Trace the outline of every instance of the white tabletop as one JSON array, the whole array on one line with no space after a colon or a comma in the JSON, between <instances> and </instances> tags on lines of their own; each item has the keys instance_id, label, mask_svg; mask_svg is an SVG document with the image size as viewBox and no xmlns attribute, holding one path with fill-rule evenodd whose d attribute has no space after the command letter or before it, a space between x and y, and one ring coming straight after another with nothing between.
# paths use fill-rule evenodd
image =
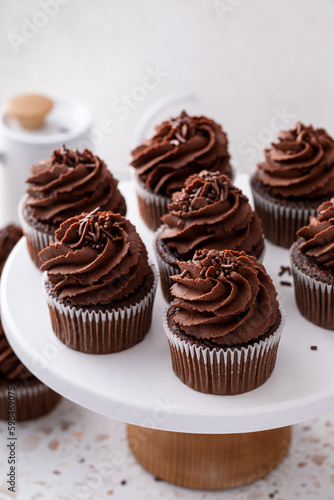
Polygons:
<instances>
[{"instance_id":1,"label":"white tabletop","mask_svg":"<svg viewBox=\"0 0 334 500\"><path fill-rule=\"evenodd\" d=\"M71 350L63 345L52 332L48 311L41 287L41 273L34 267L27 253L25 240L21 239L9 258L3 272L1 288L2 319L8 339L21 359L36 376L59 393L79 404L103 415L134 424L167 430L198 433L226 433L256 431L293 424L330 411L334 409L334 371L333 367L334 333L317 327L302 318L297 309L292 287L280 285L281 280L292 283L292 278L288 276L278 277L280 265L289 265L288 252L268 243L264 262L278 289L280 301L287 311L287 320L280 343L276 367L270 379L262 386L251 392L236 396L216 396L199 393L182 384L172 371L168 345L163 330L161 318L166 305L159 289L156 299L152 327L142 343L124 352L108 355L88 355ZM138 218L136 201L132 184L128 182L120 185L127 199L129 218L134 221L148 248L152 247L152 235ZM248 177L239 175L234 183L248 193ZM315 344L318 350L310 350Z\"/></svg>"},{"instance_id":2,"label":"white tabletop","mask_svg":"<svg viewBox=\"0 0 334 500\"><path fill-rule=\"evenodd\" d=\"M85 409L67 400L63 399L57 408L50 414L38 420L17 424L18 490L16 500L299 500L333 500L334 437L334 413L294 426L293 438L288 456L270 475L250 485L223 491L199 491L183 488L158 480L138 463L128 447L125 424ZM0 422L0 462L3 466L0 471L0 500L13 500L7 490L5 475L7 471L7 453L3 437L7 435L7 422Z\"/></svg>"}]
</instances>

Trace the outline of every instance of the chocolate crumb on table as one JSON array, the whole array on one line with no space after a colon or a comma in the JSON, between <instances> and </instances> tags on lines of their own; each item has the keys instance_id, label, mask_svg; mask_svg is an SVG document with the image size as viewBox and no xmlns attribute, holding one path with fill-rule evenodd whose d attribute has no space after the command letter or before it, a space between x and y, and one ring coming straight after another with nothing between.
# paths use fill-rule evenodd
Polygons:
<instances>
[{"instance_id":1,"label":"chocolate crumb on table","mask_svg":"<svg viewBox=\"0 0 334 500\"><path fill-rule=\"evenodd\" d=\"M310 349L314 351L318 350L318 347L314 345L312 345L311 347L310 345Z\"/></svg>"},{"instance_id":2,"label":"chocolate crumb on table","mask_svg":"<svg viewBox=\"0 0 334 500\"><path fill-rule=\"evenodd\" d=\"M277 493L279 493L278 489L277 491L276 489L273 493L269 493L269 498L274 498Z\"/></svg>"},{"instance_id":3,"label":"chocolate crumb on table","mask_svg":"<svg viewBox=\"0 0 334 500\"><path fill-rule=\"evenodd\" d=\"M292 283L287 281L280 281L280 285L284 286L288 286L291 287L292 285Z\"/></svg>"},{"instance_id":4,"label":"chocolate crumb on table","mask_svg":"<svg viewBox=\"0 0 334 500\"><path fill-rule=\"evenodd\" d=\"M283 276L286 272L290 277L291 275L291 270L290 266L285 266L281 265L280 268L280 273L279 271L278 276Z\"/></svg>"},{"instance_id":5,"label":"chocolate crumb on table","mask_svg":"<svg viewBox=\"0 0 334 500\"><path fill-rule=\"evenodd\" d=\"M126 485L127 483L127 481L126 480L122 480L120 484L122 485Z\"/></svg>"}]
</instances>

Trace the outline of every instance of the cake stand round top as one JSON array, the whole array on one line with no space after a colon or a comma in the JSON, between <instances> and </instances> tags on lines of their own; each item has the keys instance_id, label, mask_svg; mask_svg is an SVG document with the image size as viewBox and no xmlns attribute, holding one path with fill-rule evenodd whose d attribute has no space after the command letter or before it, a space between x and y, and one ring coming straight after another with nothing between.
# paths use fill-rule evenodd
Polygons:
<instances>
[{"instance_id":1,"label":"cake stand round top","mask_svg":"<svg viewBox=\"0 0 334 500\"><path fill-rule=\"evenodd\" d=\"M162 315L167 305L158 289L151 328L145 339L135 347L120 353L107 355L91 355L73 351L61 343L53 333L41 283L41 274L31 261L26 248L26 242L23 237L11 254L5 266L1 281L1 311L3 324L10 344L27 367L41 380L53 389L69 399L96 412L136 425L171 431L195 433L236 433L258 431L289 425L315 417L334 409L334 333L317 327L303 318L296 307L291 278L288 273L279 277L281 266L289 266L288 252L268 243L264 263L278 290L280 302L286 308L287 318L278 352L277 364L272 375L264 385L250 392L235 396L218 396L199 393L187 387L173 374L168 345L162 326ZM127 182L120 185L128 203L128 217L135 222L151 254L153 235L139 220L133 184ZM234 183L249 193L248 178L239 175Z\"/></svg>"}]
</instances>

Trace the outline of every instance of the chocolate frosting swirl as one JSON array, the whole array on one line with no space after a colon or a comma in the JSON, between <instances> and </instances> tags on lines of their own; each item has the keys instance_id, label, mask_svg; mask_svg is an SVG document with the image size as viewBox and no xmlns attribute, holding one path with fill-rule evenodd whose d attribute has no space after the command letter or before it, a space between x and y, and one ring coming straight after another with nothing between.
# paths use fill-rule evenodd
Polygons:
<instances>
[{"instance_id":1,"label":"chocolate frosting swirl","mask_svg":"<svg viewBox=\"0 0 334 500\"><path fill-rule=\"evenodd\" d=\"M318 265L334 270L334 197L330 201L325 202L318 207L318 217L310 216L310 225L302 227L297 233L297 236L304 239L299 244L300 251L315 261Z\"/></svg>"},{"instance_id":2,"label":"chocolate frosting swirl","mask_svg":"<svg viewBox=\"0 0 334 500\"><path fill-rule=\"evenodd\" d=\"M40 221L48 223L58 224L84 211L89 212L97 207L106 210L119 211L123 198L117 187L118 182L108 170L105 163L87 149L82 152L70 150L64 146L63 149L54 151L51 162L42 161L38 164L31 167L32 174L26 181L29 185L27 192L28 197L26 203L30 208L33 216Z\"/></svg>"},{"instance_id":3,"label":"chocolate frosting swirl","mask_svg":"<svg viewBox=\"0 0 334 500\"><path fill-rule=\"evenodd\" d=\"M311 126L306 126L298 122L295 128L289 131L280 131L279 136L279 143L272 143L272 148L264 150L266 161L258 164L257 177L263 185L267 186L272 194L287 198L316 198L324 196L334 191L334 139L328 135L324 129L315 129Z\"/></svg>"},{"instance_id":4,"label":"chocolate frosting swirl","mask_svg":"<svg viewBox=\"0 0 334 500\"><path fill-rule=\"evenodd\" d=\"M13 248L23 235L22 230L17 226L13 224L9 224L0 230L0 275L1 275L4 265L9 255Z\"/></svg>"},{"instance_id":5,"label":"chocolate frosting swirl","mask_svg":"<svg viewBox=\"0 0 334 500\"><path fill-rule=\"evenodd\" d=\"M249 204L248 198L239 189L232 185L228 177L218 172L201 171L203 172L189 176L182 191L174 193L172 197L172 203L168 206L169 212L162 217L163 226L158 238L165 241L170 249L176 249L180 255L188 255L198 249L214 249L219 250L228 249L242 251L249 253L262 238L262 229L260 220Z\"/></svg>"},{"instance_id":6,"label":"chocolate frosting swirl","mask_svg":"<svg viewBox=\"0 0 334 500\"><path fill-rule=\"evenodd\" d=\"M147 252L143 243L134 226L126 219L120 215L112 212L101 212L97 209L89 214L82 214L65 221L55 233L58 241L50 243L48 247L40 252L39 256L42 262L41 271L47 271L48 280L52 285L52 289L60 298L72 305L92 306L97 305L108 305L127 297L141 286L149 271Z\"/></svg>"},{"instance_id":7,"label":"chocolate frosting swirl","mask_svg":"<svg viewBox=\"0 0 334 500\"><path fill-rule=\"evenodd\" d=\"M254 257L248 256L243 252L207 250L196 251L192 261L178 263L181 273L171 277L176 282L171 288L171 293L176 297L170 306L176 310L173 319L181 331L198 339L206 339L220 346L229 346L237 344L243 344L266 334L268 330L276 321L279 304L276 298L277 294L274 286L263 265L258 262Z\"/></svg>"},{"instance_id":8,"label":"chocolate frosting swirl","mask_svg":"<svg viewBox=\"0 0 334 500\"><path fill-rule=\"evenodd\" d=\"M172 193L179 190L183 187L185 179L191 174L199 172L204 169L212 171L218 170L231 177L232 171L229 162L228 143L226 135L219 124L203 116L188 116L184 110L180 116L169 120L156 127L156 133L150 140L146 140L131 153L133 157L131 165L135 168L136 174L143 185L155 193L171 197Z\"/></svg>"},{"instance_id":9,"label":"chocolate frosting swirl","mask_svg":"<svg viewBox=\"0 0 334 500\"><path fill-rule=\"evenodd\" d=\"M24 379L32 376L32 375L19 359L14 352L9 344L4 332L1 322L0 323L0 373L5 376L5 378L9 380L13 380L19 378Z\"/></svg>"}]
</instances>

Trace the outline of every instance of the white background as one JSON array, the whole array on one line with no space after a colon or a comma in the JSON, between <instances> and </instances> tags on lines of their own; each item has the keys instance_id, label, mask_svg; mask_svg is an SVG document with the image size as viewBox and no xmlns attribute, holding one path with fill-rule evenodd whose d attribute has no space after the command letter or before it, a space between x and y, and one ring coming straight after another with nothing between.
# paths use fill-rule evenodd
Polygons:
<instances>
[{"instance_id":1,"label":"white background","mask_svg":"<svg viewBox=\"0 0 334 500\"><path fill-rule=\"evenodd\" d=\"M79 98L86 102L92 110L95 128L105 118L113 121L114 131L102 134L96 149L120 179L128 176L127 166L132 135L136 124L146 109L159 98L177 90L192 90L199 96L200 102L194 109L221 122L229 137L231 153L236 165L242 170L251 171L261 158L263 146L275 136L272 126L285 125L281 120L272 121L274 115L286 109L292 126L297 119L325 128L334 135L334 68L333 59L334 37L334 4L332 0L219 0L223 6L219 16L212 0L126 0L15 0L1 0L0 9L1 78L0 101L5 101L13 95L23 92L62 92ZM158 66L168 75L140 101L132 100L133 109L128 108L127 116L110 108L124 94L144 97L138 88L147 74L147 66L154 69ZM13 34L21 36L27 21L45 25L36 29L32 37L20 41L14 50ZM56 15L38 15L47 1L58 4ZM250 137L256 137L256 146L249 147Z\"/></svg>"}]
</instances>

